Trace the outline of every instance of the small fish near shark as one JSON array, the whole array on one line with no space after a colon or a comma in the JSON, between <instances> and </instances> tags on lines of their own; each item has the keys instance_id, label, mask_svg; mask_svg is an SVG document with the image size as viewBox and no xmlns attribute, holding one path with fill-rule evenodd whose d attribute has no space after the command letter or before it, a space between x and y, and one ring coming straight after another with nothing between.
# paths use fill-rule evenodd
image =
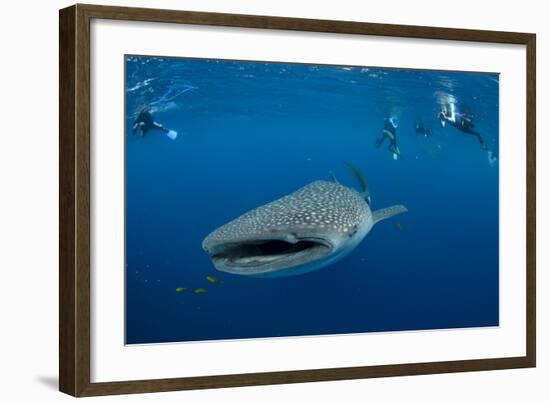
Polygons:
<instances>
[{"instance_id":1,"label":"small fish near shark","mask_svg":"<svg viewBox=\"0 0 550 401\"><path fill-rule=\"evenodd\" d=\"M319 180L311 183L286 196L247 212L210 233L201 244L217 270L233 274L265 278L298 275L321 269L340 260L357 247L376 223L391 217L408 211L404 205L396 205L374 211L370 209L370 198L365 179L361 176L360 182L362 193L339 183ZM346 163L355 177L359 177L360 171Z\"/></svg>"}]
</instances>

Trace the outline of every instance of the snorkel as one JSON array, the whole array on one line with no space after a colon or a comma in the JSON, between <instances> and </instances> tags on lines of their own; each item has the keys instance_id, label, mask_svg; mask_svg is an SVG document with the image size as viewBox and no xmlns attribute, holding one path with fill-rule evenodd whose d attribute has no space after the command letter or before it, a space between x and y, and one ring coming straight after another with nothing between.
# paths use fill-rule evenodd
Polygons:
<instances>
[{"instance_id":1,"label":"snorkel","mask_svg":"<svg viewBox=\"0 0 550 401\"><path fill-rule=\"evenodd\" d=\"M393 116L389 118L389 122L391 123L394 129L397 129L399 122L398 118L394 116Z\"/></svg>"}]
</instances>

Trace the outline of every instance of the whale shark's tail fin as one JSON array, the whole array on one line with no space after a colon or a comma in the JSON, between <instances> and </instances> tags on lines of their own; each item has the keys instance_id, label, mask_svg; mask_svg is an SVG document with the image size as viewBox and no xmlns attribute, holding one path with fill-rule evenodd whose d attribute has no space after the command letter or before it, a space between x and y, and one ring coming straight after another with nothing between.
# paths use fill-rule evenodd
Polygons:
<instances>
[{"instance_id":1,"label":"whale shark's tail fin","mask_svg":"<svg viewBox=\"0 0 550 401\"><path fill-rule=\"evenodd\" d=\"M407 212L408 210L405 206L401 205L396 205L377 210L373 212L373 216L374 224L378 223L378 222L399 214Z\"/></svg>"},{"instance_id":2,"label":"whale shark's tail fin","mask_svg":"<svg viewBox=\"0 0 550 401\"><path fill-rule=\"evenodd\" d=\"M366 179L362 173L356 166L349 162L345 161L343 162L350 171L358 181L360 185L361 191L360 193L370 206L371 200L370 193L368 188L368 184L366 180Z\"/></svg>"}]
</instances>

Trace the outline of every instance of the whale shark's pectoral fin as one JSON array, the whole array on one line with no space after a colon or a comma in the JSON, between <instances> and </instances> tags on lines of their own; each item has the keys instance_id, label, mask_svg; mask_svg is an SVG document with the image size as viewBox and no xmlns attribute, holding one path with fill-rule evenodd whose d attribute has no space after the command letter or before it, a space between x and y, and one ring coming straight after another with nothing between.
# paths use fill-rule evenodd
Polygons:
<instances>
[{"instance_id":1,"label":"whale shark's pectoral fin","mask_svg":"<svg viewBox=\"0 0 550 401\"><path fill-rule=\"evenodd\" d=\"M391 206L386 208L380 209L373 212L373 216L374 224L378 223L378 222L399 214L407 212L408 210L405 206L401 205L394 205L396 206Z\"/></svg>"}]
</instances>

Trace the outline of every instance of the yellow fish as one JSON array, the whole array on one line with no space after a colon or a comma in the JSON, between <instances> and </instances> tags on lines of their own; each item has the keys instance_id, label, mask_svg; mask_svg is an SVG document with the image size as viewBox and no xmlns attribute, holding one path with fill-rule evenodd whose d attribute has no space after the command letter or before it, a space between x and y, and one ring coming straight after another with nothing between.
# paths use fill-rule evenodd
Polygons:
<instances>
[{"instance_id":1,"label":"yellow fish","mask_svg":"<svg viewBox=\"0 0 550 401\"><path fill-rule=\"evenodd\" d=\"M223 283L222 281L211 276L207 276L206 278L209 282L217 284L221 284Z\"/></svg>"},{"instance_id":2,"label":"yellow fish","mask_svg":"<svg viewBox=\"0 0 550 401\"><path fill-rule=\"evenodd\" d=\"M206 293L207 291L206 289L202 288L198 288L194 290L194 293Z\"/></svg>"},{"instance_id":3,"label":"yellow fish","mask_svg":"<svg viewBox=\"0 0 550 401\"><path fill-rule=\"evenodd\" d=\"M182 287L177 287L176 290L176 292L182 292L186 290L186 288Z\"/></svg>"},{"instance_id":4,"label":"yellow fish","mask_svg":"<svg viewBox=\"0 0 550 401\"><path fill-rule=\"evenodd\" d=\"M404 229L404 228L401 223L396 223L395 226L398 230L402 232Z\"/></svg>"}]
</instances>

